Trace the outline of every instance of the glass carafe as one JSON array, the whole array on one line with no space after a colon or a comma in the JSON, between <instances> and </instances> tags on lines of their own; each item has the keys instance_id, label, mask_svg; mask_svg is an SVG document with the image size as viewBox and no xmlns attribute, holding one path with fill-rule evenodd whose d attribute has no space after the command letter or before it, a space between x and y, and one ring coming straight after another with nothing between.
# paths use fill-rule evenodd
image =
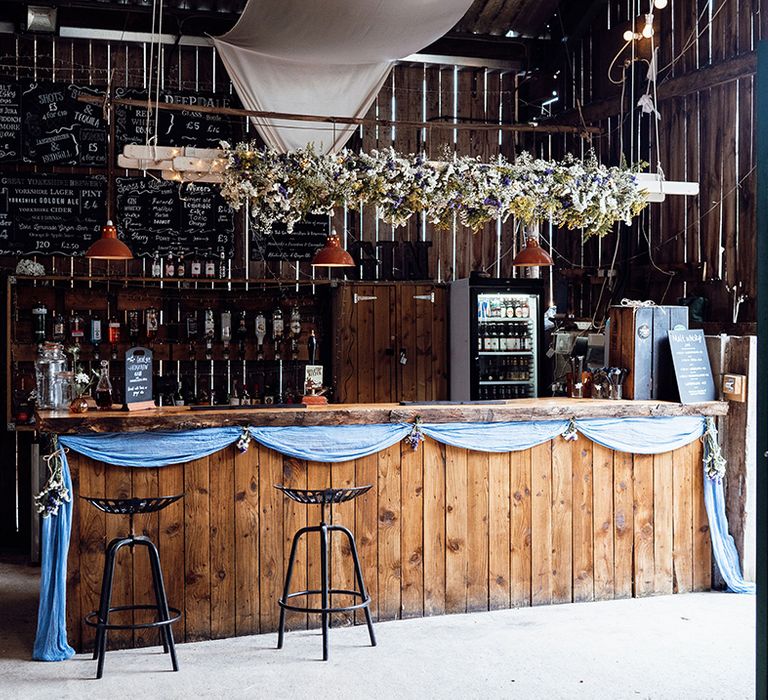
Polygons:
<instances>
[{"instance_id":1,"label":"glass carafe","mask_svg":"<svg viewBox=\"0 0 768 700\"><path fill-rule=\"evenodd\" d=\"M108 362L102 359L99 379L95 390L95 394L94 398L99 409L104 410L111 410L113 399L112 396L112 385L109 377L108 368Z\"/></svg>"},{"instance_id":2,"label":"glass carafe","mask_svg":"<svg viewBox=\"0 0 768 700\"><path fill-rule=\"evenodd\" d=\"M59 343L46 342L41 345L35 365L36 369L37 403L38 408L49 409L66 407L62 395L62 388L57 376L62 372L66 372L68 368L68 361L63 349L63 345Z\"/></svg>"}]
</instances>

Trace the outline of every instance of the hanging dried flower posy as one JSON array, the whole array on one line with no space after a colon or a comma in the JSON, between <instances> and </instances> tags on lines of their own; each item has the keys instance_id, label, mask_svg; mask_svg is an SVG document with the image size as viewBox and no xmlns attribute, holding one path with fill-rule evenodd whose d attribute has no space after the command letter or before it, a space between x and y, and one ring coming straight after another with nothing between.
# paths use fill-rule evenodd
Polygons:
<instances>
[{"instance_id":1,"label":"hanging dried flower posy","mask_svg":"<svg viewBox=\"0 0 768 700\"><path fill-rule=\"evenodd\" d=\"M42 491L37 494L34 499L37 513L45 517L58 515L59 509L63 503L71 501L71 496L64 483L63 476L63 460L64 448L59 447L55 437L54 438L53 446L54 451L43 458L48 467L50 476Z\"/></svg>"},{"instance_id":2,"label":"hanging dried flower posy","mask_svg":"<svg viewBox=\"0 0 768 700\"><path fill-rule=\"evenodd\" d=\"M251 440L251 435L249 430L246 426L237 441L236 446L240 453L244 453L248 451Z\"/></svg>"},{"instance_id":3,"label":"hanging dried flower posy","mask_svg":"<svg viewBox=\"0 0 768 700\"><path fill-rule=\"evenodd\" d=\"M571 418L566 428L561 434L564 440L569 441L576 441L578 438L578 433L574 418Z\"/></svg>"},{"instance_id":4,"label":"hanging dried flower posy","mask_svg":"<svg viewBox=\"0 0 768 700\"><path fill-rule=\"evenodd\" d=\"M425 436L421 428L421 421L420 416L416 416L412 428L408 435L404 438L404 442L410 446L415 451L421 442L425 440Z\"/></svg>"}]
</instances>

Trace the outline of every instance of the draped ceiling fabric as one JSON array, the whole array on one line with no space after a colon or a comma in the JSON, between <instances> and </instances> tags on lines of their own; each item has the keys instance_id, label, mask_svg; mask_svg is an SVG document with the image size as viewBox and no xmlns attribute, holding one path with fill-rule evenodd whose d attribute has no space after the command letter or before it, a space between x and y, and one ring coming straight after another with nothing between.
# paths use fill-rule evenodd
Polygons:
<instances>
[{"instance_id":1,"label":"draped ceiling fabric","mask_svg":"<svg viewBox=\"0 0 768 700\"><path fill-rule=\"evenodd\" d=\"M458 22L471 4L471 0L250 0L237 23L227 34L212 39L246 109L299 114L364 117L386 79L395 61L420 50L442 36ZM267 145L283 153L313 143L319 152L334 152L342 148L355 129L355 125L336 125L314 122L293 122L255 118L254 123Z\"/></svg>"}]
</instances>

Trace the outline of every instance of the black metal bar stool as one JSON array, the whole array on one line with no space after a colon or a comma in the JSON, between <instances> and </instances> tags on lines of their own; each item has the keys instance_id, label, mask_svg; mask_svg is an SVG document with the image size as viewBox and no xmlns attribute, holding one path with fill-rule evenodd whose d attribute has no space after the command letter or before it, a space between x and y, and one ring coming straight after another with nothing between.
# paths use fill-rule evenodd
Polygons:
<instances>
[{"instance_id":1,"label":"black metal bar stool","mask_svg":"<svg viewBox=\"0 0 768 700\"><path fill-rule=\"evenodd\" d=\"M85 615L85 623L97 629L93 658L98 659L97 678L102 678L108 630L127 630L159 628L164 652L170 654L173 671L179 671L171 625L181 618L181 611L168 605L158 552L153 542L144 535L136 536L134 530L134 515L159 511L183 497L183 493L173 496L142 498L120 498L112 499L80 496L106 514L129 515L129 536L114 538L107 547L101 590L99 609ZM132 550L135 545L146 546L152 573L155 605L139 604L111 607L111 601L116 555L121 548L128 545ZM109 614L128 610L155 610L158 618L148 623L116 624L109 622Z\"/></svg>"},{"instance_id":2,"label":"black metal bar stool","mask_svg":"<svg viewBox=\"0 0 768 700\"><path fill-rule=\"evenodd\" d=\"M369 607L370 599L365 587L354 537L350 530L343 526L333 524L332 510L333 505L351 500L367 492L372 485L357 487L307 490L290 488L282 485L274 485L292 500L308 505L321 505L321 521L319 525L301 528L294 534L287 571L283 595L278 601L280 612L278 640L277 649L282 648L284 635L285 611L322 614L323 660L328 660L328 633L330 614L363 609L365 615L370 638L371 646L377 646ZM301 536L318 531L320 536L321 586L319 590L290 591L290 586L298 543ZM341 532L347 537L353 559L356 584L356 590L331 588L329 580L328 553L329 533L333 532ZM317 594L321 596L321 608L305 607L289 604L290 600L297 597L306 597ZM334 607L329 602L333 595L346 595L361 601L348 606ZM325 522L325 505L331 506L331 525Z\"/></svg>"}]
</instances>

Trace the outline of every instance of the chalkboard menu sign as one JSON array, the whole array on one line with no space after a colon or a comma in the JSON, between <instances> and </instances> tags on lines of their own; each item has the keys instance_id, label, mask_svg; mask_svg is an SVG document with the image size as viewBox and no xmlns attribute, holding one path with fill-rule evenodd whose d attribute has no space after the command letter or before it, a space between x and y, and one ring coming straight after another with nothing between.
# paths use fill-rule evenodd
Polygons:
<instances>
[{"instance_id":1,"label":"chalkboard menu sign","mask_svg":"<svg viewBox=\"0 0 768 700\"><path fill-rule=\"evenodd\" d=\"M48 165L76 165L92 167L106 166L107 160L107 128L100 105L81 102L77 99L82 93L101 97L104 93L102 89L47 81L0 81L0 162L27 162Z\"/></svg>"},{"instance_id":2,"label":"chalkboard menu sign","mask_svg":"<svg viewBox=\"0 0 768 700\"><path fill-rule=\"evenodd\" d=\"M328 215L310 214L305 219L295 223L292 232L288 233L284 225L275 224L271 231L260 230L255 226L251 228L251 260L311 260L317 250L323 247L330 232L330 224Z\"/></svg>"},{"instance_id":3,"label":"chalkboard menu sign","mask_svg":"<svg viewBox=\"0 0 768 700\"><path fill-rule=\"evenodd\" d=\"M76 255L83 254L94 240L100 235L100 230L106 219L106 180L101 176L51 175L0 177L0 254L57 254Z\"/></svg>"},{"instance_id":4,"label":"chalkboard menu sign","mask_svg":"<svg viewBox=\"0 0 768 700\"><path fill-rule=\"evenodd\" d=\"M714 383L703 330L669 330L668 334L681 402L685 404L715 400L716 396Z\"/></svg>"},{"instance_id":5,"label":"chalkboard menu sign","mask_svg":"<svg viewBox=\"0 0 768 700\"><path fill-rule=\"evenodd\" d=\"M22 123L21 86L18 82L10 81L0 81L0 162L13 162L21 159L22 134Z\"/></svg>"},{"instance_id":6,"label":"chalkboard menu sign","mask_svg":"<svg viewBox=\"0 0 768 700\"><path fill-rule=\"evenodd\" d=\"M152 350L142 347L133 347L127 351L125 359L125 405L128 410L140 410L155 407L152 388Z\"/></svg>"},{"instance_id":7,"label":"chalkboard menu sign","mask_svg":"<svg viewBox=\"0 0 768 700\"><path fill-rule=\"evenodd\" d=\"M77 101L78 96L84 94L99 96L104 94L103 90L71 84L35 81L22 83L22 107L23 113L22 136L24 161L52 165L106 166L107 160L107 131L102 109L99 105Z\"/></svg>"},{"instance_id":8,"label":"chalkboard menu sign","mask_svg":"<svg viewBox=\"0 0 768 700\"><path fill-rule=\"evenodd\" d=\"M135 256L174 253L195 253L203 257L218 257L222 248L228 258L234 253L234 213L213 185L192 183L184 185L151 178L116 178L118 228Z\"/></svg>"},{"instance_id":9,"label":"chalkboard menu sign","mask_svg":"<svg viewBox=\"0 0 768 700\"><path fill-rule=\"evenodd\" d=\"M222 115L193 111L196 105L215 107L232 107L230 96L199 93L186 93L165 91L160 93L159 101L163 103L189 105L189 110L174 111L168 110L157 110L157 145L168 146L189 146L201 148L219 148L221 140L230 141L233 137L233 125L231 120ZM118 154L129 144L144 144L147 140L147 108L115 104L116 141ZM147 101L147 92L126 88L116 88L115 93L116 98ZM151 114L150 133L154 134L154 126L155 114Z\"/></svg>"}]
</instances>

